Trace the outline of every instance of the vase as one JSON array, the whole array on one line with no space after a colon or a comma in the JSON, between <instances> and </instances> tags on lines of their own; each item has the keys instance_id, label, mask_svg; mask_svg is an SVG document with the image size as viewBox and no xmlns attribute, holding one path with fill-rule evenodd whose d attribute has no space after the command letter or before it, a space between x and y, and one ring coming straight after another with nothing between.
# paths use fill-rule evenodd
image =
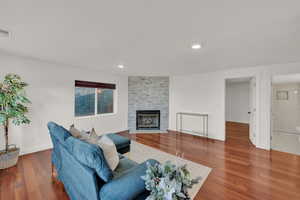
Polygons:
<instances>
[{"instance_id":1,"label":"vase","mask_svg":"<svg viewBox=\"0 0 300 200\"><path fill-rule=\"evenodd\" d=\"M0 170L3 169L7 169L7 168L15 166L17 164L20 151L21 150L14 145L10 145L10 147L7 152L4 150L0 151Z\"/></svg>"}]
</instances>

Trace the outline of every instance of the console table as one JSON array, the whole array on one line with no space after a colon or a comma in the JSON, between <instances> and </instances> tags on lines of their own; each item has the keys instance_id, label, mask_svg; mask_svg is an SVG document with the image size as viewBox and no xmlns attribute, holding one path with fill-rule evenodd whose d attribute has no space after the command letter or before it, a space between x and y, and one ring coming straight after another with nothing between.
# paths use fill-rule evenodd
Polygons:
<instances>
[{"instance_id":1,"label":"console table","mask_svg":"<svg viewBox=\"0 0 300 200\"><path fill-rule=\"evenodd\" d=\"M179 132L192 132L192 134L197 135L204 137L208 137L208 114L194 113L183 112L180 112L176 113L176 131ZM199 119L199 123L203 124L202 125L202 132L186 130L182 128L183 121L183 117L184 115L188 116L192 116L200 118Z\"/></svg>"}]
</instances>

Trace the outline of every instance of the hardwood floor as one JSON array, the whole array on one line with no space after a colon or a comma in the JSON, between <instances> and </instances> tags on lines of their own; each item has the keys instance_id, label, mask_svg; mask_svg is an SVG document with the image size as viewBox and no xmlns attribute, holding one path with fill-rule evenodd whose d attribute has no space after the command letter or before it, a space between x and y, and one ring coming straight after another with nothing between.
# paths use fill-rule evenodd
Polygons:
<instances>
[{"instance_id":1,"label":"hardwood floor","mask_svg":"<svg viewBox=\"0 0 300 200\"><path fill-rule=\"evenodd\" d=\"M233 122L226 122L226 141L234 142L234 141L238 143L245 143L249 145L252 143L250 143L249 134L249 124Z\"/></svg>"},{"instance_id":2,"label":"hardwood floor","mask_svg":"<svg viewBox=\"0 0 300 200\"><path fill-rule=\"evenodd\" d=\"M125 132L120 134L139 142L172 154L180 153L182 157L207 166L213 168L208 178L200 190L196 198L198 200L219 200L223 199L234 200L296 200L300 200L300 156L274 151L267 151L255 148L248 140L247 131L247 127L239 124L231 123L227 123L227 136L225 142L202 138L195 136L171 132L167 134L136 134L130 135ZM0 171L0 200L21 200L28 199L33 200L40 199L63 200L68 198L61 185L56 182L52 183L50 159L51 151L49 150L20 157L21 158L17 166L9 169Z\"/></svg>"}]
</instances>

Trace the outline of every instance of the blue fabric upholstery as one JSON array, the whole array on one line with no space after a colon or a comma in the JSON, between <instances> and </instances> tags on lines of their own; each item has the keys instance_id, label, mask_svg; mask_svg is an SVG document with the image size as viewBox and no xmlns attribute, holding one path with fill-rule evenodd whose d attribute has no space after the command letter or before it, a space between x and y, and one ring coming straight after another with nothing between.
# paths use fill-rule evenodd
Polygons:
<instances>
[{"instance_id":1,"label":"blue fabric upholstery","mask_svg":"<svg viewBox=\"0 0 300 200\"><path fill-rule=\"evenodd\" d=\"M130 150L130 145L131 141L127 138L117 134L111 133L112 134L107 134L107 135L115 144L118 152L123 154L129 152Z\"/></svg>"},{"instance_id":2,"label":"blue fabric upholstery","mask_svg":"<svg viewBox=\"0 0 300 200\"><path fill-rule=\"evenodd\" d=\"M100 188L104 183L99 177L96 171L86 166L79 163L70 153L67 149L61 147L61 151L63 156L62 163L62 167L59 173L60 175L60 179L63 183L66 191L71 200L99 200L99 192Z\"/></svg>"},{"instance_id":3,"label":"blue fabric upholstery","mask_svg":"<svg viewBox=\"0 0 300 200\"><path fill-rule=\"evenodd\" d=\"M59 173L61 169L61 165L62 157L60 149L61 148L60 146L62 145L65 146L65 141L68 137L72 136L71 135L66 129L61 126L60 126L53 122L49 122L47 125L49 130L51 139L53 144L53 148L51 160L55 167L58 173L58 179L61 180L60 175L62 173ZM61 145L59 145L60 143Z\"/></svg>"},{"instance_id":4,"label":"blue fabric upholstery","mask_svg":"<svg viewBox=\"0 0 300 200\"><path fill-rule=\"evenodd\" d=\"M121 176L129 170L138 165L139 164L123 156L120 160L118 165L116 169L114 170L113 175L114 179L120 176Z\"/></svg>"},{"instance_id":5,"label":"blue fabric upholstery","mask_svg":"<svg viewBox=\"0 0 300 200\"><path fill-rule=\"evenodd\" d=\"M153 160L148 160L143 163L139 165L138 165L125 173L123 175L116 178L111 181L103 186L100 191L100 199L103 200L131 200L136 198L143 194L145 191L145 184L143 180L142 181L141 176L145 175L145 173L147 169L147 161L151 164L157 163L157 161ZM122 189L119 188L121 187Z\"/></svg>"},{"instance_id":6,"label":"blue fabric upholstery","mask_svg":"<svg viewBox=\"0 0 300 200\"><path fill-rule=\"evenodd\" d=\"M101 148L95 145L89 144L73 137L70 134L67 130L53 122L49 122L48 127L53 144L52 161L56 168L59 180L63 183L66 190L71 200L146 200L148 193L145 188L144 182L141 178L145 173L147 167L146 163L138 164L124 156L120 155L120 161L117 168L113 173L109 168L104 156ZM155 160L149 160L150 163L155 163Z\"/></svg>"},{"instance_id":7,"label":"blue fabric upholstery","mask_svg":"<svg viewBox=\"0 0 300 200\"><path fill-rule=\"evenodd\" d=\"M68 137L72 136L71 135L68 130L67 131L64 127L60 126L53 122L49 122L48 124L48 128L51 134L51 136L55 137L55 139L57 139L61 144L65 146L65 141Z\"/></svg>"},{"instance_id":8,"label":"blue fabric upholstery","mask_svg":"<svg viewBox=\"0 0 300 200\"><path fill-rule=\"evenodd\" d=\"M105 182L107 182L111 180L113 176L113 174L105 158L102 150L99 146L92 144L87 143L78 139L74 137L69 137L66 141L67 148L72 155L82 164L87 166L90 168L95 169L95 170L101 179Z\"/></svg>"}]
</instances>

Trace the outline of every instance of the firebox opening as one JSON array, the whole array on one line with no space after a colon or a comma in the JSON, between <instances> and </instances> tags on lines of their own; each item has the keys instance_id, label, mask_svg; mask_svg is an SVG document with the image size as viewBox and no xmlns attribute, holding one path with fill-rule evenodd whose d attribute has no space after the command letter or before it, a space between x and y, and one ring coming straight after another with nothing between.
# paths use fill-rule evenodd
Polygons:
<instances>
[{"instance_id":1,"label":"firebox opening","mask_svg":"<svg viewBox=\"0 0 300 200\"><path fill-rule=\"evenodd\" d=\"M136 113L136 130L160 130L160 110L137 110Z\"/></svg>"}]
</instances>

